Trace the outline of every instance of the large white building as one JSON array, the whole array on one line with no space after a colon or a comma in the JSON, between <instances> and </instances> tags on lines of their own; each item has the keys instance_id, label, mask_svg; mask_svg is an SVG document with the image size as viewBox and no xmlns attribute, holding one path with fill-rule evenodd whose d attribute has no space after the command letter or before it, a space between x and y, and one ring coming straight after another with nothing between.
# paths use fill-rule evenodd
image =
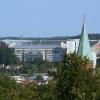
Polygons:
<instances>
[{"instance_id":1,"label":"large white building","mask_svg":"<svg viewBox=\"0 0 100 100\"><path fill-rule=\"evenodd\" d=\"M14 49L15 51L16 56L22 61L23 57L24 54L24 60L27 61L31 61L38 58L40 59L47 60L53 62L58 62L63 60L63 50L66 50L67 54L70 53L77 52L79 44L79 39L75 39L59 40L22 40L24 39L18 40L14 40L6 39L2 41L5 42L7 44L8 44L9 47ZM99 56L98 56L100 53L100 48L99 48L97 53L96 48L96 44L99 43L100 43L99 41L95 40L90 40L91 50L96 53L98 59Z\"/></svg>"},{"instance_id":2,"label":"large white building","mask_svg":"<svg viewBox=\"0 0 100 100\"><path fill-rule=\"evenodd\" d=\"M16 56L22 61L24 57L24 61L29 62L35 59L40 59L47 60L51 62L58 62L63 60L63 49L61 48L61 44L59 43L55 43L55 40L54 42L50 41L47 43L44 41L43 40L39 41L39 44L38 41L34 40L11 40L5 39L7 40L3 40L7 45L8 43L9 48L13 48L15 51Z\"/></svg>"}]
</instances>

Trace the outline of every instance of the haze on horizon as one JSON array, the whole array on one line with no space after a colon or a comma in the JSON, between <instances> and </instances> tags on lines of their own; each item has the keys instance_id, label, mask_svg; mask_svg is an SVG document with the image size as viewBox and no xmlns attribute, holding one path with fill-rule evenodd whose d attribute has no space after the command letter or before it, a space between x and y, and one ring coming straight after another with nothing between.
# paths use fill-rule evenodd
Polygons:
<instances>
[{"instance_id":1,"label":"haze on horizon","mask_svg":"<svg viewBox=\"0 0 100 100\"><path fill-rule=\"evenodd\" d=\"M85 13L86 17L86 21L87 31L90 33L100 33L100 11L100 0L0 0L0 37L20 36L29 37L43 37L62 36L70 36L80 34L83 21L83 16Z\"/></svg>"}]
</instances>

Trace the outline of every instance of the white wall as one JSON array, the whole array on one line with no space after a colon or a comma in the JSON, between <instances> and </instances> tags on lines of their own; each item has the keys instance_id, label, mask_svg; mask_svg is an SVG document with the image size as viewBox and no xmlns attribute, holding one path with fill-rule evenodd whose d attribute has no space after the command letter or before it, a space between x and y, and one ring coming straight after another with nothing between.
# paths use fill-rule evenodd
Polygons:
<instances>
[{"instance_id":1,"label":"white wall","mask_svg":"<svg viewBox=\"0 0 100 100\"><path fill-rule=\"evenodd\" d=\"M79 39L70 39L72 40L67 40L66 43L62 42L61 41L61 46L62 48L66 48L67 50L67 54L70 53L77 52L79 44Z\"/></svg>"}]
</instances>

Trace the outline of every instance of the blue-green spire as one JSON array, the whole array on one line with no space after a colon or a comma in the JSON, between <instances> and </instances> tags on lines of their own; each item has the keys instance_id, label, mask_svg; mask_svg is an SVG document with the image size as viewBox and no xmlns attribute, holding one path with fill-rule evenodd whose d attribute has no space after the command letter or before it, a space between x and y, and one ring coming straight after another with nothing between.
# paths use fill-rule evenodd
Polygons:
<instances>
[{"instance_id":1,"label":"blue-green spire","mask_svg":"<svg viewBox=\"0 0 100 100\"><path fill-rule=\"evenodd\" d=\"M85 18L84 18L82 30L80 40L78 51L78 55L82 57L86 56L89 60L93 60L92 54L89 41L88 36L85 25Z\"/></svg>"}]
</instances>

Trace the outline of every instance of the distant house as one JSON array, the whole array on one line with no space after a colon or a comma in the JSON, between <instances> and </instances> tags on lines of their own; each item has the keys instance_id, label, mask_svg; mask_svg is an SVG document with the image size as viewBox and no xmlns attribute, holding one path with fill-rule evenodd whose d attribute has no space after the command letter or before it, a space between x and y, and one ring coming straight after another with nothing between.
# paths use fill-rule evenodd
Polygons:
<instances>
[{"instance_id":1,"label":"distant house","mask_svg":"<svg viewBox=\"0 0 100 100\"><path fill-rule=\"evenodd\" d=\"M97 43L92 46L92 52L93 50L96 54L97 58L100 58L100 41L97 42Z\"/></svg>"}]
</instances>

